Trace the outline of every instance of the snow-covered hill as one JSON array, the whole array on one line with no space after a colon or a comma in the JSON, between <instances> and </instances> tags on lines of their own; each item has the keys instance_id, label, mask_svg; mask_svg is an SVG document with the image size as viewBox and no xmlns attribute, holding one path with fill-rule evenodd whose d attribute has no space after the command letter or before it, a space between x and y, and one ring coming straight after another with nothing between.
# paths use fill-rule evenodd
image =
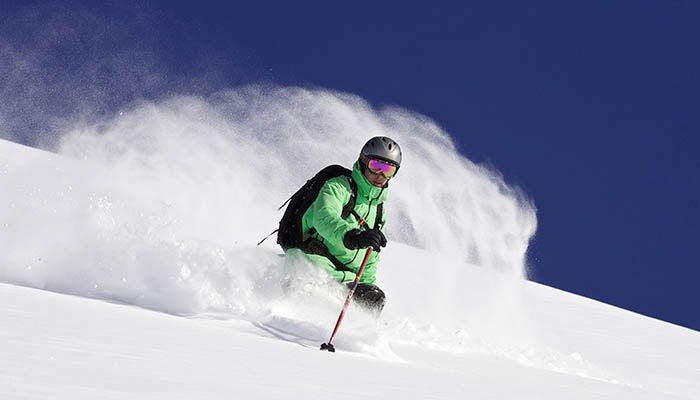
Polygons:
<instances>
[{"instance_id":1,"label":"snow-covered hill","mask_svg":"<svg viewBox=\"0 0 700 400\"><path fill-rule=\"evenodd\" d=\"M388 340L392 355L371 355L356 351L320 352L316 346L322 338L309 334L299 325L271 326L266 323L226 319L179 317L134 307L4 284L0 284L0 317L3 322L0 332L0 396L4 399L181 399L230 399L327 398L350 399L367 396L385 399L458 399L462 398L525 399L696 399L700 390L697 382L700 334L542 287L528 286L528 299L542 311L536 320L548 331L540 337L547 345L491 352L440 347L418 342ZM349 325L342 329L340 336L354 329Z\"/></svg>"},{"instance_id":2,"label":"snow-covered hill","mask_svg":"<svg viewBox=\"0 0 700 400\"><path fill-rule=\"evenodd\" d=\"M493 171L473 164L458 154L448 137L430 121L402 110L373 110L357 98L334 93L288 89L270 93L251 88L221 93L210 99L176 98L157 104L139 104L97 124L72 126L51 153L0 140L0 302L0 399L152 398L374 398L687 399L700 399L700 333L526 281L525 252L537 225L532 203ZM378 280L390 299L380 321L352 307L334 342L339 352L331 354L317 349L329 336L345 294L308 263L282 258L272 239L257 248L255 242L277 226L276 207L313 172L330 163L351 164L364 140L377 133L392 136L404 147L405 163L392 185L388 202L390 246L383 251Z\"/></svg>"}]
</instances>

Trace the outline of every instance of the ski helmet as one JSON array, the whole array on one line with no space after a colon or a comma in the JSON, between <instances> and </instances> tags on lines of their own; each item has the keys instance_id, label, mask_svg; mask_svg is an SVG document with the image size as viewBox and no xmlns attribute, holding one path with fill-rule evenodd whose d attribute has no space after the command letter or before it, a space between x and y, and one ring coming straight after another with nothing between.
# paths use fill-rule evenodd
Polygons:
<instances>
[{"instance_id":1,"label":"ski helmet","mask_svg":"<svg viewBox=\"0 0 700 400\"><path fill-rule=\"evenodd\" d=\"M399 145L393 140L387 137L381 136L371 138L365 145L364 145L360 153L360 160L366 165L368 157L381 160L394 164L398 167L400 167L402 158L402 153Z\"/></svg>"}]
</instances>

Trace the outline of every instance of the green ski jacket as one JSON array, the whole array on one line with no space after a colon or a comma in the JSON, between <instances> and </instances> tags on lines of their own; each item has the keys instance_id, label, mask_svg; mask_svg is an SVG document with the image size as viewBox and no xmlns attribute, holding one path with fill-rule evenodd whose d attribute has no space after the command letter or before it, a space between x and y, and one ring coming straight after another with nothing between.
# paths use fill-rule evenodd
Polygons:
<instances>
[{"instance_id":1,"label":"green ski jacket","mask_svg":"<svg viewBox=\"0 0 700 400\"><path fill-rule=\"evenodd\" d=\"M342 282L354 280L360 268L367 249L350 250L344 246L343 241L346 233L354 229L364 230L355 216L351 215L345 219L341 218L342 209L349 202L352 192L350 185L346 176L340 176L328 180L321 189L318 196L303 216L302 221L302 232L306 236L313 227L316 231L312 236L324 242L331 254L353 271L338 271L328 258L318 255L302 253L315 264L324 267L334 279ZM354 165L351 175L357 185L357 196L354 211L366 221L370 229L376 226L377 205L385 201L387 194L387 187L381 188L372 185L363 174L358 160ZM376 280L376 269L379 258L379 253L373 251L369 258L360 282L375 284ZM382 232L386 221L386 207L384 207L382 219ZM288 251L301 251L296 248Z\"/></svg>"}]
</instances>

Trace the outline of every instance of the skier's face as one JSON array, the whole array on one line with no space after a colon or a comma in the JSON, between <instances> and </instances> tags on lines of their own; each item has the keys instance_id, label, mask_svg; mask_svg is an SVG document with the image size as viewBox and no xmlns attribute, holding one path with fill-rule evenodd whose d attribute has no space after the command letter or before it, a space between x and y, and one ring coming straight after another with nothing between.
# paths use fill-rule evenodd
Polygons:
<instances>
[{"instance_id":1,"label":"skier's face","mask_svg":"<svg viewBox=\"0 0 700 400\"><path fill-rule=\"evenodd\" d=\"M387 183L388 179L384 176L381 174L374 174L367 169L365 169L364 174L364 175L371 184L377 187L382 187Z\"/></svg>"}]
</instances>

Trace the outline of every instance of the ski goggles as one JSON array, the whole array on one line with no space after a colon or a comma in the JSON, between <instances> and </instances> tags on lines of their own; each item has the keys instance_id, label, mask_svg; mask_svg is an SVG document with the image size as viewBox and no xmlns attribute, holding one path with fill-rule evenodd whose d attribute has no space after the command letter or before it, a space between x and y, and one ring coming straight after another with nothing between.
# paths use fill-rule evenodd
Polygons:
<instances>
[{"instance_id":1,"label":"ski goggles","mask_svg":"<svg viewBox=\"0 0 700 400\"><path fill-rule=\"evenodd\" d=\"M367 166L369 171L373 174L377 175L382 174L388 179L393 177L396 173L398 171L398 167L396 165L382 161L373 159L369 159Z\"/></svg>"}]
</instances>

